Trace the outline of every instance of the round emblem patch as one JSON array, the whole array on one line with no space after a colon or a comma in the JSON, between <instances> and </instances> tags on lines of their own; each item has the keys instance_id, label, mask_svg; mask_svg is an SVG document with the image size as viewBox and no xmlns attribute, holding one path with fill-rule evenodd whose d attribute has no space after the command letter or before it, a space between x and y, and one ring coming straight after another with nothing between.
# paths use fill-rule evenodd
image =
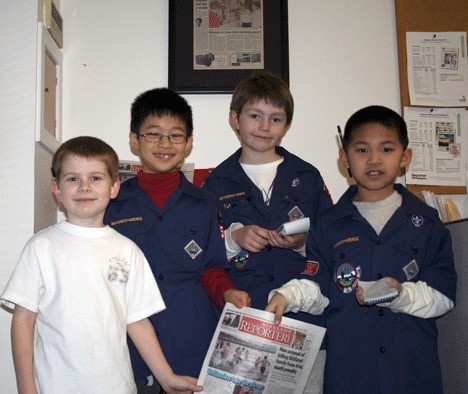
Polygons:
<instances>
[{"instance_id":1,"label":"round emblem patch","mask_svg":"<svg viewBox=\"0 0 468 394\"><path fill-rule=\"evenodd\" d=\"M359 270L353 264L349 262L345 262L340 265L337 270L335 276L335 282L338 289L344 293L348 293L353 291L357 287L359 276Z\"/></svg>"},{"instance_id":2,"label":"round emblem patch","mask_svg":"<svg viewBox=\"0 0 468 394\"><path fill-rule=\"evenodd\" d=\"M413 215L411 216L411 220L412 224L416 227L419 227L423 225L424 224L424 220L422 216L418 215Z\"/></svg>"},{"instance_id":3,"label":"round emblem patch","mask_svg":"<svg viewBox=\"0 0 468 394\"><path fill-rule=\"evenodd\" d=\"M248 262L249 260L249 254L247 251L243 250L235 257L234 261L234 265L236 269L243 269Z\"/></svg>"}]
</instances>

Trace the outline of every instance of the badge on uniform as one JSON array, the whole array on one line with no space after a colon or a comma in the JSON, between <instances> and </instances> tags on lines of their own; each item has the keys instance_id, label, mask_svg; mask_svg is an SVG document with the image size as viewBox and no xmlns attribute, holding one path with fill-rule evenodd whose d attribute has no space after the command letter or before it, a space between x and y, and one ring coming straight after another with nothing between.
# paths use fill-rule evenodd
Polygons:
<instances>
[{"instance_id":1,"label":"badge on uniform","mask_svg":"<svg viewBox=\"0 0 468 394\"><path fill-rule=\"evenodd\" d=\"M335 275L335 282L337 286L338 290L344 293L350 293L357 287L360 276L361 271L359 266L355 267L351 262L345 262L340 265L337 269Z\"/></svg>"},{"instance_id":2,"label":"badge on uniform","mask_svg":"<svg viewBox=\"0 0 468 394\"><path fill-rule=\"evenodd\" d=\"M419 267L416 261L414 260L413 259L410 263L403 267L403 270L405 274L408 281L412 279L418 275L419 271Z\"/></svg>"},{"instance_id":3,"label":"badge on uniform","mask_svg":"<svg viewBox=\"0 0 468 394\"><path fill-rule=\"evenodd\" d=\"M319 266L320 264L318 263L320 262L308 260L310 261L307 261L305 266L302 272L300 273L303 274L312 276L314 275L318 272Z\"/></svg>"},{"instance_id":4,"label":"badge on uniform","mask_svg":"<svg viewBox=\"0 0 468 394\"><path fill-rule=\"evenodd\" d=\"M193 240L192 239L184 248L184 249L192 259L195 259L202 251L202 250L198 244Z\"/></svg>"},{"instance_id":5,"label":"badge on uniform","mask_svg":"<svg viewBox=\"0 0 468 394\"><path fill-rule=\"evenodd\" d=\"M414 226L416 227L420 227L424 224L424 220L422 216L418 215L412 215L411 217L411 221Z\"/></svg>"},{"instance_id":6,"label":"badge on uniform","mask_svg":"<svg viewBox=\"0 0 468 394\"><path fill-rule=\"evenodd\" d=\"M250 257L248 252L244 250L241 251L241 252L236 255L234 261L234 265L236 269L243 269L248 262Z\"/></svg>"},{"instance_id":7,"label":"badge on uniform","mask_svg":"<svg viewBox=\"0 0 468 394\"><path fill-rule=\"evenodd\" d=\"M293 178L291 185L293 187L297 187L299 185L300 181L298 177L294 177L296 178Z\"/></svg>"},{"instance_id":8,"label":"badge on uniform","mask_svg":"<svg viewBox=\"0 0 468 394\"><path fill-rule=\"evenodd\" d=\"M305 216L298 206L295 206L288 212L288 216L290 220L303 219Z\"/></svg>"}]
</instances>

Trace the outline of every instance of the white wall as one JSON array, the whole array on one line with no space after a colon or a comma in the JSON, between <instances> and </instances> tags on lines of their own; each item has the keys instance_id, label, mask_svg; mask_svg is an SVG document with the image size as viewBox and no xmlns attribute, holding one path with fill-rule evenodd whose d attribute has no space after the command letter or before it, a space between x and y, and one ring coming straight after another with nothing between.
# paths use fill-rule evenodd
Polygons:
<instances>
[{"instance_id":1,"label":"white wall","mask_svg":"<svg viewBox=\"0 0 468 394\"><path fill-rule=\"evenodd\" d=\"M399 99L394 4L392 0L289 0L290 83L296 105L294 121L282 145L319 167L335 201L348 186L337 165L336 124L342 125L355 110L370 104L382 104L399 111ZM67 0L60 2L64 23L64 81L63 136L65 140L80 135L93 135L101 138L113 145L122 159L135 160L128 147L129 115L130 105L136 95L149 88L166 86L168 70L168 0L106 1ZM0 290L2 290L27 239L34 233L34 116L23 116L35 112L35 59L36 55L35 26L37 0L0 1L0 119L0 202L3 217L0 223ZM194 110L195 146L188 160L200 168L215 166L238 147L238 142L227 121L230 95L188 95L187 99ZM16 393L9 341L10 316L0 309L0 392ZM44 171L42 181L49 183L49 174Z\"/></svg>"},{"instance_id":2,"label":"white wall","mask_svg":"<svg viewBox=\"0 0 468 394\"><path fill-rule=\"evenodd\" d=\"M2 217L0 221L0 292L2 291L17 260L28 238L33 234L34 218L34 173L36 82L36 56L37 0L24 0L16 2L0 0L0 112L0 204ZM0 309L0 393L15 393L16 389L11 353L10 336L11 315Z\"/></svg>"},{"instance_id":3,"label":"white wall","mask_svg":"<svg viewBox=\"0 0 468 394\"><path fill-rule=\"evenodd\" d=\"M359 108L372 104L386 105L400 112L394 3L390 0L327 0L289 0L289 15L290 83L296 106L292 126L283 142L284 146L316 166L321 172L335 201L347 187L346 179L340 174L337 163L336 125L343 126L349 116ZM151 88L167 86L168 66L168 0L144 0L124 2L105 0L90 2L79 0L62 1L62 14L65 20L64 79L64 116L63 123L65 139L85 134L101 137L113 146L122 159L137 160L130 152L128 142L130 104L138 93ZM234 133L228 125L228 111L231 95L185 95L194 112L194 148L188 160L200 168L215 166L233 152L239 145Z\"/></svg>"}]
</instances>

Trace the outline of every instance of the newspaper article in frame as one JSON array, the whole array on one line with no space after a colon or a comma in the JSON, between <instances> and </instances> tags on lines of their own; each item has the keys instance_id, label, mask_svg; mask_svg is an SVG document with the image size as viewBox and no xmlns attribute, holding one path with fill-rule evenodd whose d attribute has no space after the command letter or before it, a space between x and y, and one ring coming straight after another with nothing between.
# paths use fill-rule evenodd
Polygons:
<instances>
[{"instance_id":1,"label":"newspaper article in frame","mask_svg":"<svg viewBox=\"0 0 468 394\"><path fill-rule=\"evenodd\" d=\"M280 325L275 325L273 321L274 315L268 312L247 307L240 309L231 304L227 303L221 316L203 364L198 383L204 386L202 393L231 394L254 394L267 393L298 394L303 392L319 350L326 330L321 327L284 317Z\"/></svg>"}]
</instances>

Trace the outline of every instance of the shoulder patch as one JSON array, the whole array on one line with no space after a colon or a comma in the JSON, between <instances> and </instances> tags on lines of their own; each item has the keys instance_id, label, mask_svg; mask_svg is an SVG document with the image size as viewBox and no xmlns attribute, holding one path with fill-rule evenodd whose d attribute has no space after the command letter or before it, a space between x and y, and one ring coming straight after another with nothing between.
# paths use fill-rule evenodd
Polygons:
<instances>
[{"instance_id":1,"label":"shoulder patch","mask_svg":"<svg viewBox=\"0 0 468 394\"><path fill-rule=\"evenodd\" d=\"M301 274L313 276L314 275L318 272L320 266L319 262L310 260L308 261L307 261L305 266Z\"/></svg>"}]
</instances>

